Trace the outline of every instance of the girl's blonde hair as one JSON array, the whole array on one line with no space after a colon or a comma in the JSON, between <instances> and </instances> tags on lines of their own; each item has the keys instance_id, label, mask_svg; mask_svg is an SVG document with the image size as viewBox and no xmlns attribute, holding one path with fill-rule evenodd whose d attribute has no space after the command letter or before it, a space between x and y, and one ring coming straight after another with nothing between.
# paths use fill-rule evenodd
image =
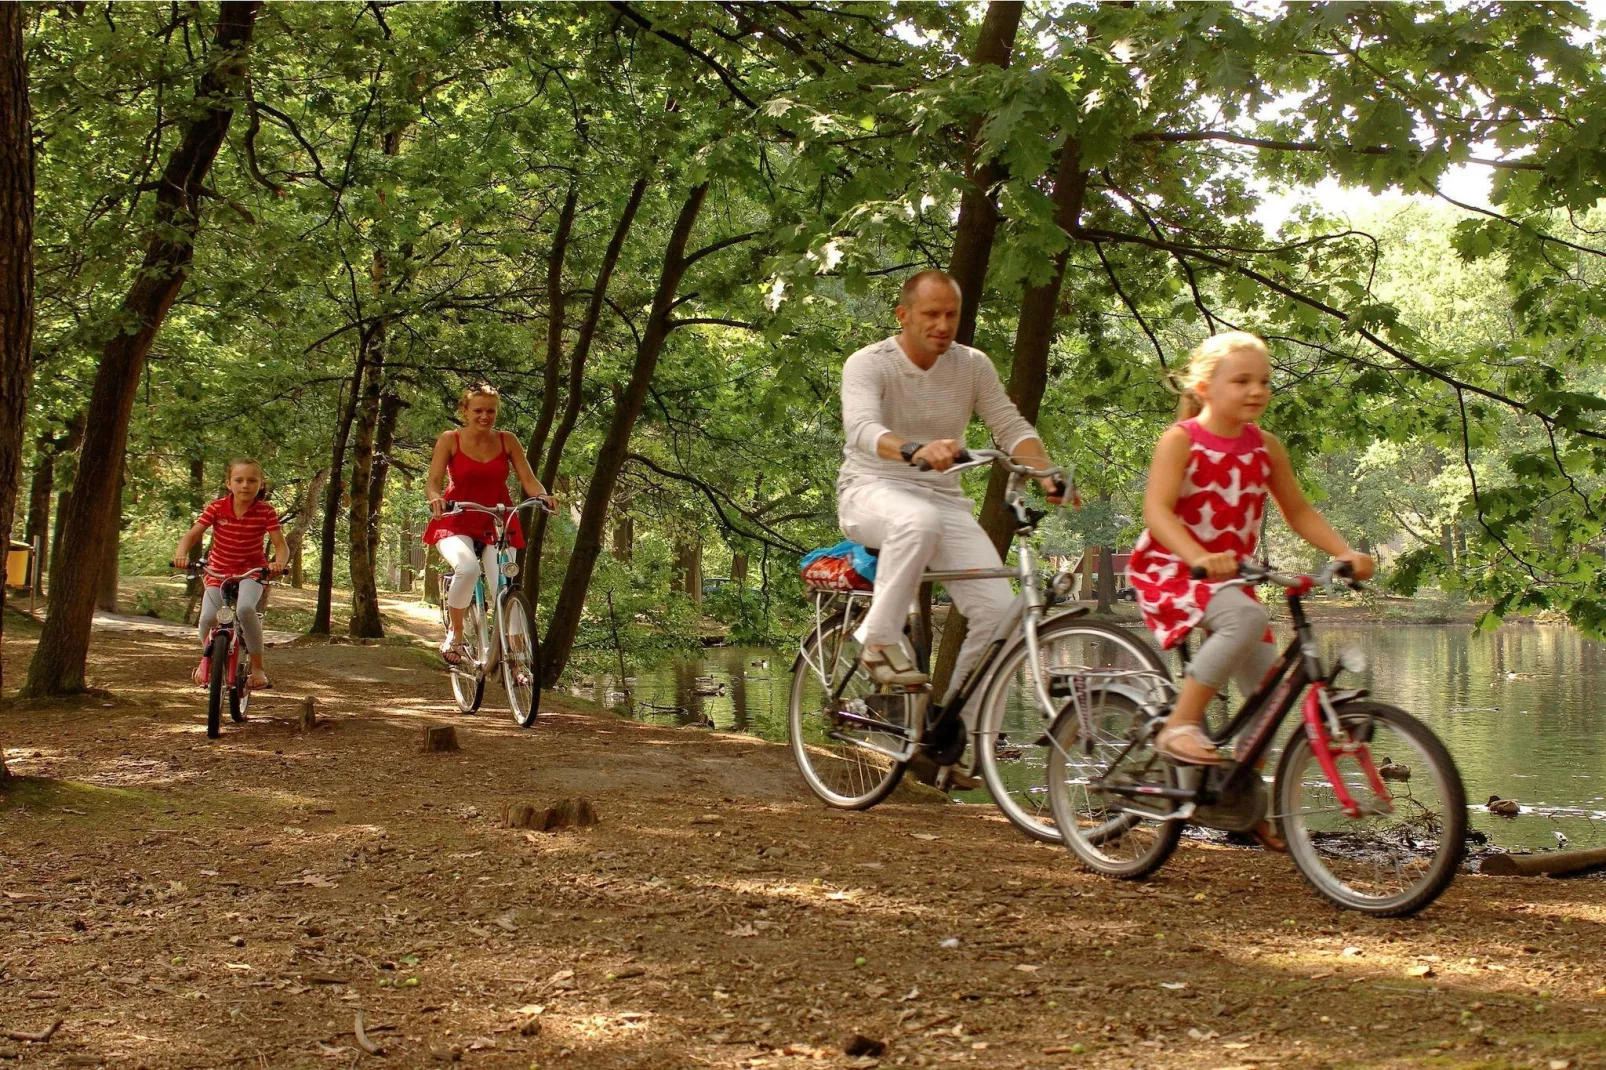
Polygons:
<instances>
[{"instance_id":1,"label":"girl's blonde hair","mask_svg":"<svg viewBox=\"0 0 1606 1070\"><path fill-rule=\"evenodd\" d=\"M496 399L499 408L499 392L495 387L487 382L481 381L465 387L459 398L457 409L459 416L466 419L469 404L472 398L479 396L488 396Z\"/></svg>"},{"instance_id":2,"label":"girl's blonde hair","mask_svg":"<svg viewBox=\"0 0 1606 1070\"><path fill-rule=\"evenodd\" d=\"M1220 361L1229 354L1244 349L1256 350L1269 358L1269 352L1265 341L1253 333L1242 331L1232 331L1210 336L1190 352L1186 369L1171 376L1180 394L1177 416L1178 421L1196 417L1202 410L1203 404L1197 393L1197 388L1212 378Z\"/></svg>"},{"instance_id":3,"label":"girl's blonde hair","mask_svg":"<svg viewBox=\"0 0 1606 1070\"><path fill-rule=\"evenodd\" d=\"M251 466L256 468L261 482L255 500L260 502L268 496L268 487L265 472L260 462L253 458L247 457L240 457L230 460L225 469L225 494L232 495L232 489L227 485L235 468L241 466Z\"/></svg>"}]
</instances>

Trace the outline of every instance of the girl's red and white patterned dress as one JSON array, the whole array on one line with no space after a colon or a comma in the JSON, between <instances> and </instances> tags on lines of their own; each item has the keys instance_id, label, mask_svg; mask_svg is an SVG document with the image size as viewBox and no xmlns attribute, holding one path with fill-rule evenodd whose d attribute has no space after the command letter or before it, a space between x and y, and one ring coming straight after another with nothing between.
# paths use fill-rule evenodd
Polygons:
<instances>
[{"instance_id":1,"label":"girl's red and white patterned dress","mask_svg":"<svg viewBox=\"0 0 1606 1070\"><path fill-rule=\"evenodd\" d=\"M1175 511L1197 541L1209 552L1230 552L1242 559L1253 559L1269 486L1270 460L1260 428L1250 423L1236 439L1222 438L1191 419L1178 424L1190 437L1190 449ZM1167 649L1175 646L1200 619L1219 581L1193 581L1189 566L1145 530L1138 540L1128 566L1128 582L1134 587L1145 622Z\"/></svg>"}]
</instances>

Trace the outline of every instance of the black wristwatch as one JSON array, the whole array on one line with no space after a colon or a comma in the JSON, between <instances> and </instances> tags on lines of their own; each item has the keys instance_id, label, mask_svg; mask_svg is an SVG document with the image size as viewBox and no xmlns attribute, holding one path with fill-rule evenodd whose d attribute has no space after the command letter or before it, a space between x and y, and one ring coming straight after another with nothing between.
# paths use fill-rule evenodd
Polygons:
<instances>
[{"instance_id":1,"label":"black wristwatch","mask_svg":"<svg viewBox=\"0 0 1606 1070\"><path fill-rule=\"evenodd\" d=\"M925 444L912 441L905 441L899 448L899 452L901 457L906 464L914 465L913 458L918 451L923 448Z\"/></svg>"}]
</instances>

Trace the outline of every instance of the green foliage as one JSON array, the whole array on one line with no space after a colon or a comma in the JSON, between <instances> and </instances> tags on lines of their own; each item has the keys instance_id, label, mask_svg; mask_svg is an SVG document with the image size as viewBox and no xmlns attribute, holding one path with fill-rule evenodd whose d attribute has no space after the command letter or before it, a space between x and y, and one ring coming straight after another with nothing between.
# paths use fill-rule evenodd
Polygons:
<instances>
[{"instance_id":1,"label":"green foliage","mask_svg":"<svg viewBox=\"0 0 1606 1070\"><path fill-rule=\"evenodd\" d=\"M236 455L260 456L291 524L308 484L324 469L355 357L384 324L385 390L401 400L381 525L381 573L404 566L424 519L423 474L463 382L488 377L503 390L502 425L528 441L544 401L548 259L566 194L579 206L561 272L566 356L628 189L643 175L650 189L620 259L581 385L581 415L558 470L565 501L581 501L616 391L627 379L683 190L711 183L666 346L612 509L636 524L630 565L605 558L593 580L578 647L585 658L612 651L614 625L633 661L716 628L755 642L789 634L801 613L795 553L836 539L832 486L841 450L837 373L847 353L892 332L895 285L914 268L948 263L970 130L1008 173L977 337L1008 375L1021 293L1067 262L1040 425L1053 456L1075 465L1087 509L1046 529L1053 553L1135 538L1150 447L1176 407L1162 380L1206 332L1242 326L1272 339L1279 396L1266 424L1287 444L1313 498L1351 540L1385 548L1398 590L1433 584L1509 611L1556 607L1596 633L1606 627L1601 508L1606 459L1602 180L1606 172L1606 90L1599 43L1574 5L1458 5L1067 4L1032 10L1007 69L969 62L979 10L961 5L268 5L257 32L250 91L217 164L192 274L155 347L133 416L125 507L125 566L152 572ZM99 341L125 325L116 311L175 120L188 114L212 5L35 5L28 37L39 151L38 368L29 438L62 428L87 395ZM1305 189L1325 179L1390 195L1366 218L1342 220L1311 199L1275 234L1256 221L1266 188ZM1494 159L1493 214L1406 202L1393 194L1433 195L1453 166ZM721 565L745 554L749 581L691 604L674 553L691 541ZM1087 170L1087 196L1075 228L1060 226L1051 178L1068 146ZM543 617L561 580L573 526L555 522L543 564ZM1278 554L1303 552L1274 531Z\"/></svg>"}]
</instances>

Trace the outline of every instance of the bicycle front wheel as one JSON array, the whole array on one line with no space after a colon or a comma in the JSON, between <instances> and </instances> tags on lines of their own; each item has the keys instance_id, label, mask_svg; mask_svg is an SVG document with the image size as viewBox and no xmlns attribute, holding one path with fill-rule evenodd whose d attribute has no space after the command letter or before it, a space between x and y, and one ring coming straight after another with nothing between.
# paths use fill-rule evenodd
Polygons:
<instances>
[{"instance_id":1,"label":"bicycle front wheel","mask_svg":"<svg viewBox=\"0 0 1606 1070\"><path fill-rule=\"evenodd\" d=\"M540 702L538 644L527 601L521 593L513 592L506 595L501 606L500 636L502 645L501 671L509 705L514 721L522 727L529 727L537 719Z\"/></svg>"},{"instance_id":2,"label":"bicycle front wheel","mask_svg":"<svg viewBox=\"0 0 1606 1070\"><path fill-rule=\"evenodd\" d=\"M464 609L461 643L470 653L468 658L448 667L454 698L460 711L466 714L477 712L483 699L485 680L481 667L487 648L484 639L484 617L482 605L477 600ZM446 604L442 602L443 627L449 628Z\"/></svg>"},{"instance_id":3,"label":"bicycle front wheel","mask_svg":"<svg viewBox=\"0 0 1606 1070\"><path fill-rule=\"evenodd\" d=\"M1051 843L1064 842L1049 801L1047 765L1051 749L1048 731L1054 717L1072 701L1069 684L1080 673L1085 681L1090 673L1130 673L1134 687L1148 689L1169 677L1161 656L1140 636L1118 626L1067 614L1045 620L1038 628L1039 671L1056 708L1043 711L1037 695L1025 637L1021 636L1001 657L985 690L977 720L976 753L980 770L993 801L1011 822L1033 839Z\"/></svg>"},{"instance_id":4,"label":"bicycle front wheel","mask_svg":"<svg viewBox=\"0 0 1606 1070\"><path fill-rule=\"evenodd\" d=\"M229 689L229 706L231 719L237 723L245 721L251 695L249 680L250 676L249 657L244 655L241 648L236 646L233 659L234 663Z\"/></svg>"},{"instance_id":5,"label":"bicycle front wheel","mask_svg":"<svg viewBox=\"0 0 1606 1070\"><path fill-rule=\"evenodd\" d=\"M1434 901L1453 879L1464 857L1467 817L1464 786L1446 747L1423 723L1401 709L1381 703L1358 701L1336 707L1346 743L1365 745L1356 753L1338 755L1338 775L1362 813L1352 818L1342 810L1333 784L1318 765L1306 732L1297 730L1285 749L1278 767L1275 794L1280 824L1290 857L1305 880L1320 896L1341 907L1380 917L1410 915ZM1360 762L1363 754L1377 767L1390 766L1389 779L1375 782Z\"/></svg>"},{"instance_id":6,"label":"bicycle front wheel","mask_svg":"<svg viewBox=\"0 0 1606 1070\"><path fill-rule=\"evenodd\" d=\"M1118 786L1154 785L1175 787L1175 772L1153 751L1151 715L1138 698L1116 680L1100 684L1096 676L1080 699L1081 709L1069 708L1053 727L1047 779L1051 809L1066 846L1084 866L1102 875L1126 879L1142 878L1160 867L1174 851L1181 836L1182 821L1167 819L1175 804L1159 797L1123 795L1108 789Z\"/></svg>"},{"instance_id":7,"label":"bicycle front wheel","mask_svg":"<svg viewBox=\"0 0 1606 1070\"><path fill-rule=\"evenodd\" d=\"M788 735L795 760L811 791L830 806L845 809L867 809L885 799L895 788L907 765L887 752L901 753L913 727L888 723L879 731L875 725L846 721L840 716L850 705L875 693L875 687L859 664L860 644L853 638L851 623L839 615L808 636L794 671L788 711ZM857 716L872 720L875 714L867 708Z\"/></svg>"},{"instance_id":8,"label":"bicycle front wheel","mask_svg":"<svg viewBox=\"0 0 1606 1070\"><path fill-rule=\"evenodd\" d=\"M207 737L219 738L221 725L221 711L227 686L228 666L230 647L230 637L226 631L219 630L214 636L209 657L209 677L207 723Z\"/></svg>"}]
</instances>

